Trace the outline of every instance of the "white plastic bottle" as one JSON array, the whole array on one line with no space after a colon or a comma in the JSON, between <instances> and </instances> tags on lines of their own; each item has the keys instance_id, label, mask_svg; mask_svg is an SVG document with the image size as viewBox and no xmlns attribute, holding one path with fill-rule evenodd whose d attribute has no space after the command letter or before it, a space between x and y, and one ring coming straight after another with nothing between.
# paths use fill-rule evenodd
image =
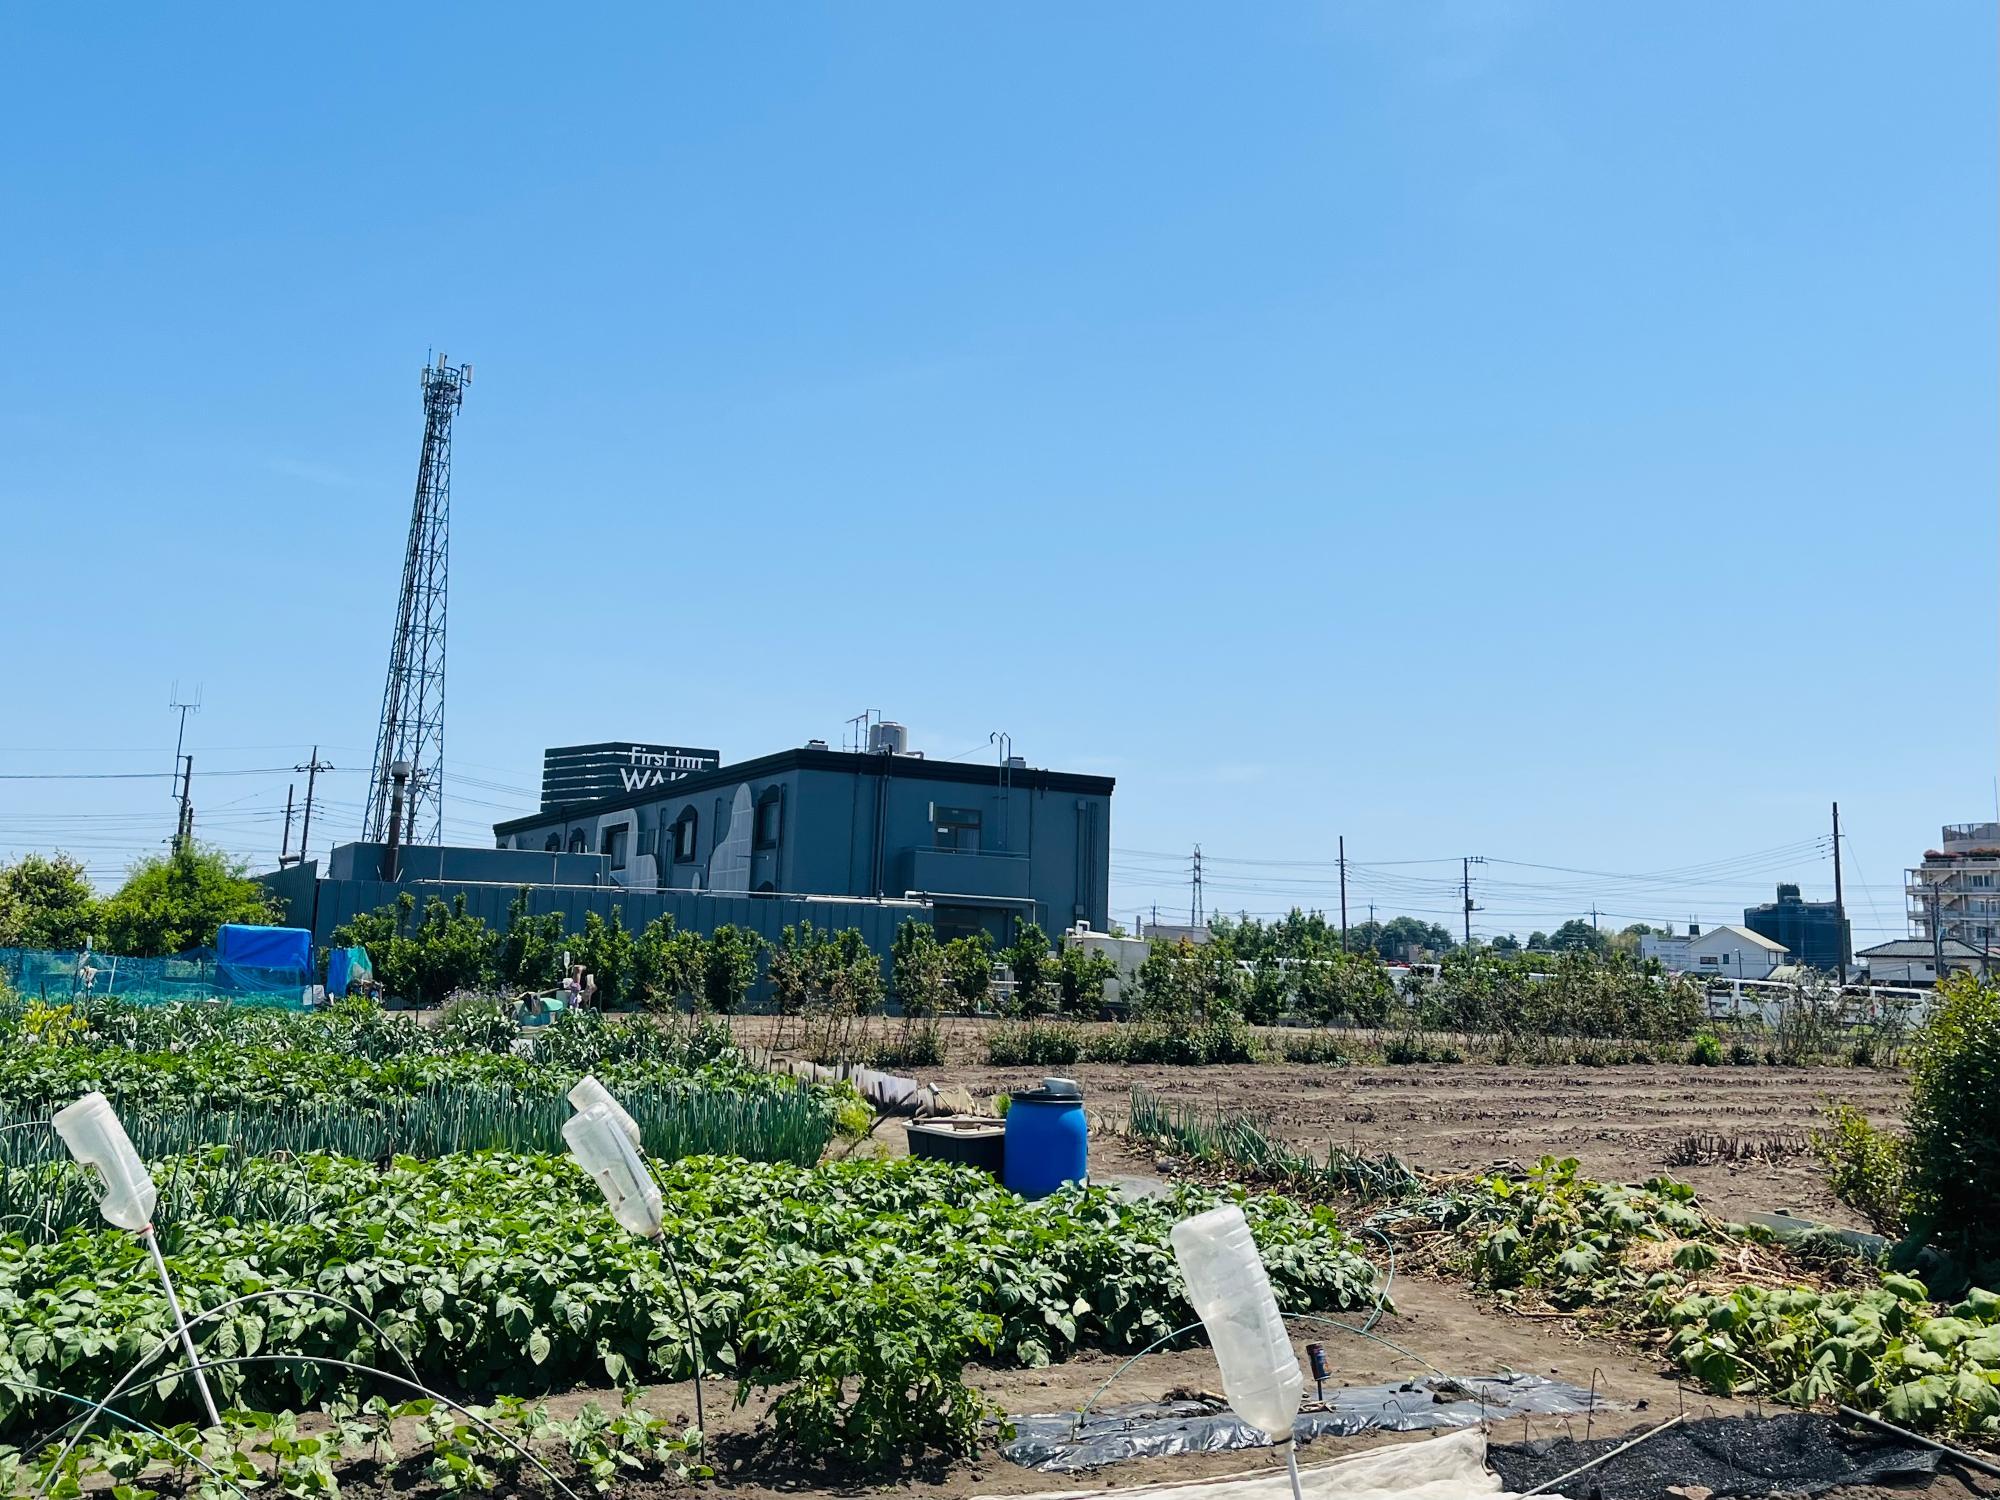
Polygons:
<instances>
[{"instance_id":1,"label":"white plastic bottle","mask_svg":"<svg viewBox=\"0 0 2000 1500\"><path fill-rule=\"evenodd\" d=\"M577 1082L567 1094L567 1099L579 1114L596 1105L603 1105L610 1111L633 1146L642 1150L641 1133L638 1124L611 1093L592 1076L586 1075Z\"/></svg>"},{"instance_id":2,"label":"white plastic bottle","mask_svg":"<svg viewBox=\"0 0 2000 1500\"><path fill-rule=\"evenodd\" d=\"M1188 1296L1208 1333L1229 1403L1238 1414L1279 1441L1290 1440L1302 1397L1303 1375L1246 1220L1238 1207L1228 1205L1176 1223L1170 1237L1187 1284Z\"/></svg>"},{"instance_id":3,"label":"white plastic bottle","mask_svg":"<svg viewBox=\"0 0 2000 1500\"><path fill-rule=\"evenodd\" d=\"M595 1104L565 1122L561 1131L573 1155L598 1185L618 1222L631 1233L647 1236L660 1234L663 1223L663 1202L657 1186L618 1119L607 1105Z\"/></svg>"},{"instance_id":4,"label":"white plastic bottle","mask_svg":"<svg viewBox=\"0 0 2000 1500\"><path fill-rule=\"evenodd\" d=\"M52 1124L76 1160L97 1172L106 1189L97 1206L103 1217L114 1226L129 1231L141 1231L150 1223L157 1200L156 1188L111 1105L101 1092L92 1091L53 1115Z\"/></svg>"}]
</instances>

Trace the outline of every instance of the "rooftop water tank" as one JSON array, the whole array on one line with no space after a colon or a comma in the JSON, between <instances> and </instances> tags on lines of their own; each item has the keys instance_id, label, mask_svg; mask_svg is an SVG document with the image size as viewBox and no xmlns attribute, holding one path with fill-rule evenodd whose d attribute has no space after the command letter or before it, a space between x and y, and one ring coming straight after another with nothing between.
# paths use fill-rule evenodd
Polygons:
<instances>
[{"instance_id":1,"label":"rooftop water tank","mask_svg":"<svg viewBox=\"0 0 2000 1500\"><path fill-rule=\"evenodd\" d=\"M907 753L908 732L905 726L898 722L883 720L869 726L868 747L871 753L902 755Z\"/></svg>"}]
</instances>

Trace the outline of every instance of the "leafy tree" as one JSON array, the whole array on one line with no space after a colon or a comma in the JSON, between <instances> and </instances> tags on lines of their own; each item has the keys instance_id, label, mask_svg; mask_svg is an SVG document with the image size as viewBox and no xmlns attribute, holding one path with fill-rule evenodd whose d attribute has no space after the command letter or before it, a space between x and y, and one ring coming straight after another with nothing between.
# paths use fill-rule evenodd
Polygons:
<instances>
[{"instance_id":1,"label":"leafy tree","mask_svg":"<svg viewBox=\"0 0 2000 1500\"><path fill-rule=\"evenodd\" d=\"M1254 1024L1269 1025L1277 1022L1290 998L1291 986L1285 970L1277 957L1269 953L1262 953L1255 958L1244 993L1243 1003L1245 1018Z\"/></svg>"},{"instance_id":2,"label":"leafy tree","mask_svg":"<svg viewBox=\"0 0 2000 1500\"><path fill-rule=\"evenodd\" d=\"M535 991L551 988L561 982L564 918L560 911L537 915L528 912L529 892L524 886L509 905L507 929L497 952L497 970L500 981L519 990Z\"/></svg>"},{"instance_id":3,"label":"leafy tree","mask_svg":"<svg viewBox=\"0 0 2000 1500\"><path fill-rule=\"evenodd\" d=\"M1060 1011L1067 1017L1087 1020L1096 1018L1102 1008L1105 984L1117 977L1117 965L1107 954L1079 943L1066 943L1058 954L1054 975Z\"/></svg>"},{"instance_id":4,"label":"leafy tree","mask_svg":"<svg viewBox=\"0 0 2000 1500\"><path fill-rule=\"evenodd\" d=\"M1134 1016L1147 1021L1176 1022L1200 1018L1238 1018L1241 1013L1241 977L1227 943L1198 945L1184 939L1171 943L1155 943L1137 974L1138 995L1134 1005Z\"/></svg>"},{"instance_id":5,"label":"leafy tree","mask_svg":"<svg viewBox=\"0 0 2000 1500\"><path fill-rule=\"evenodd\" d=\"M725 1014L732 1013L740 1007L756 979L758 958L768 945L755 931L723 923L711 933L704 945L701 990L702 999L710 1009Z\"/></svg>"},{"instance_id":6,"label":"leafy tree","mask_svg":"<svg viewBox=\"0 0 2000 1500\"><path fill-rule=\"evenodd\" d=\"M99 905L81 862L59 851L52 856L28 854L12 865L0 866L0 946L63 950L83 949L97 923Z\"/></svg>"},{"instance_id":7,"label":"leafy tree","mask_svg":"<svg viewBox=\"0 0 2000 1500\"><path fill-rule=\"evenodd\" d=\"M495 980L498 940L482 919L468 912L462 892L450 906L433 895L418 914L414 894L403 890L394 903L354 917L331 934L334 946L362 946L368 951L377 980L388 994L422 1004L439 1004L455 991L488 989Z\"/></svg>"},{"instance_id":8,"label":"leafy tree","mask_svg":"<svg viewBox=\"0 0 2000 1500\"><path fill-rule=\"evenodd\" d=\"M621 1004L627 999L634 968L634 938L622 922L622 907L614 905L608 922L595 911L587 913L583 932L572 942L572 963L581 965L596 984L596 999L600 1008Z\"/></svg>"},{"instance_id":9,"label":"leafy tree","mask_svg":"<svg viewBox=\"0 0 2000 1500\"><path fill-rule=\"evenodd\" d=\"M702 989L705 970L705 946L699 933L677 929L671 915L661 914L640 933L634 942L632 998L651 1009L671 1009L681 995L697 995Z\"/></svg>"},{"instance_id":10,"label":"leafy tree","mask_svg":"<svg viewBox=\"0 0 2000 1500\"><path fill-rule=\"evenodd\" d=\"M1580 951L1600 955L1607 951L1610 945L1604 933L1590 923L1579 919L1570 919L1561 925L1547 940L1547 946L1555 952Z\"/></svg>"},{"instance_id":11,"label":"leafy tree","mask_svg":"<svg viewBox=\"0 0 2000 1500\"><path fill-rule=\"evenodd\" d=\"M1382 953L1382 938L1383 928L1380 923L1371 919L1355 923L1349 928L1345 945L1348 951Z\"/></svg>"},{"instance_id":12,"label":"leafy tree","mask_svg":"<svg viewBox=\"0 0 2000 1500\"><path fill-rule=\"evenodd\" d=\"M1341 953L1336 947L1302 961L1298 974L1300 1007L1321 1023L1344 1021L1365 1025L1379 1025L1386 1017L1395 997L1395 988L1386 969L1374 954Z\"/></svg>"},{"instance_id":13,"label":"leafy tree","mask_svg":"<svg viewBox=\"0 0 2000 1500\"><path fill-rule=\"evenodd\" d=\"M1522 945L1516 936L1510 933L1496 936L1492 939L1489 945L1494 951L1509 955L1517 953L1521 950Z\"/></svg>"},{"instance_id":14,"label":"leafy tree","mask_svg":"<svg viewBox=\"0 0 2000 1500\"><path fill-rule=\"evenodd\" d=\"M1052 946L1040 927L1031 922L1022 925L1013 942L1002 954L1002 959L1009 967L1014 979L1014 1010L1017 1015L1031 1018L1041 1015L1048 1006L1051 995L1050 959Z\"/></svg>"},{"instance_id":15,"label":"leafy tree","mask_svg":"<svg viewBox=\"0 0 2000 1500\"><path fill-rule=\"evenodd\" d=\"M993 947L990 935L981 929L945 944L948 976L957 1009L970 1014L991 998Z\"/></svg>"},{"instance_id":16,"label":"leafy tree","mask_svg":"<svg viewBox=\"0 0 2000 1500\"><path fill-rule=\"evenodd\" d=\"M2000 1254L2000 1098L2000 988L1960 974L1938 985L1935 1006L1913 1050L1907 1153L1911 1222L1920 1233L1929 1232L1966 1253L1970 1261L1987 1261Z\"/></svg>"},{"instance_id":17,"label":"leafy tree","mask_svg":"<svg viewBox=\"0 0 2000 1500\"><path fill-rule=\"evenodd\" d=\"M259 883L247 877L247 866L216 849L192 845L177 853L151 857L136 864L119 890L104 902L101 909L102 930L107 951L132 956L164 956L214 944L220 926L227 923L265 924L275 920L279 907Z\"/></svg>"},{"instance_id":18,"label":"leafy tree","mask_svg":"<svg viewBox=\"0 0 2000 1500\"><path fill-rule=\"evenodd\" d=\"M1386 923L1374 947L1382 957L1392 959L1408 957L1420 949L1443 954L1457 946L1449 931L1440 924L1424 922L1411 916L1399 916Z\"/></svg>"},{"instance_id":19,"label":"leafy tree","mask_svg":"<svg viewBox=\"0 0 2000 1500\"><path fill-rule=\"evenodd\" d=\"M1608 938L1608 947L1634 955L1640 953L1642 937L1656 934L1659 930L1644 922L1636 922L1628 925Z\"/></svg>"},{"instance_id":20,"label":"leafy tree","mask_svg":"<svg viewBox=\"0 0 2000 1500\"><path fill-rule=\"evenodd\" d=\"M1526 946L1530 951L1539 952L1545 952L1549 950L1550 940L1547 934L1540 930L1536 930L1531 933Z\"/></svg>"},{"instance_id":21,"label":"leafy tree","mask_svg":"<svg viewBox=\"0 0 2000 1500\"><path fill-rule=\"evenodd\" d=\"M933 925L913 918L904 920L898 928L891 946L891 974L893 991L906 1017L932 1017L950 1009L955 998L945 946L938 941Z\"/></svg>"}]
</instances>

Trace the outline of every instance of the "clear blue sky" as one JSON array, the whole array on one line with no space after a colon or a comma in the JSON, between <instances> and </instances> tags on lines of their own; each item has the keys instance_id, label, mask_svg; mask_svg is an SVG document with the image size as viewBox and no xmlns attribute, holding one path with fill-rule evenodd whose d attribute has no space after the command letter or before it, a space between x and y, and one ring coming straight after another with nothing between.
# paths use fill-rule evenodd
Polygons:
<instances>
[{"instance_id":1,"label":"clear blue sky","mask_svg":"<svg viewBox=\"0 0 2000 1500\"><path fill-rule=\"evenodd\" d=\"M287 775L210 775L298 761L317 740L340 768L313 843L357 830L420 432L416 369L432 348L477 366L456 449L448 731L453 834L475 841L534 785L544 744L633 736L764 754L882 707L930 754L981 756L998 728L1035 764L1116 774L1114 910L1186 902L1182 852L1209 851L1211 907L1265 910L1321 899L1337 833L1358 862L1355 903L1446 912L1457 865L1387 865L1468 854L1618 873L1715 866L1678 881L1620 882L1490 864L1483 929L1549 927L1596 898L1617 917L1728 917L1786 874L1828 892L1827 802L1844 804L1859 935L1902 929L1901 874L1946 823L1992 815L1996 753L1995 12L1964 4L1375 4L641 6L583 18L542 7L9 7L0 18L0 484L7 586L0 772L166 770L172 681L205 686L191 730L200 832L270 863ZM171 829L165 781L0 781L0 853L65 844L107 880Z\"/></svg>"}]
</instances>

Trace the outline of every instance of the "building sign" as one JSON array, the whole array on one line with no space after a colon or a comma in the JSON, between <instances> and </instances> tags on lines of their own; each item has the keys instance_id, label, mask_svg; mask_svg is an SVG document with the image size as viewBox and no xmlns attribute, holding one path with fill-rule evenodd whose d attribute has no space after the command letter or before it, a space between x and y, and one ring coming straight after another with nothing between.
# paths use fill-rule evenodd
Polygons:
<instances>
[{"instance_id":1,"label":"building sign","mask_svg":"<svg viewBox=\"0 0 2000 1500\"><path fill-rule=\"evenodd\" d=\"M627 741L549 748L544 754L542 801L543 811L645 792L688 775L717 768L721 758L716 750Z\"/></svg>"},{"instance_id":2,"label":"building sign","mask_svg":"<svg viewBox=\"0 0 2000 1500\"><path fill-rule=\"evenodd\" d=\"M648 789L699 771L714 769L719 765L719 758L712 752L635 744L627 750L626 764L618 767L624 791L630 793Z\"/></svg>"}]
</instances>

